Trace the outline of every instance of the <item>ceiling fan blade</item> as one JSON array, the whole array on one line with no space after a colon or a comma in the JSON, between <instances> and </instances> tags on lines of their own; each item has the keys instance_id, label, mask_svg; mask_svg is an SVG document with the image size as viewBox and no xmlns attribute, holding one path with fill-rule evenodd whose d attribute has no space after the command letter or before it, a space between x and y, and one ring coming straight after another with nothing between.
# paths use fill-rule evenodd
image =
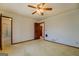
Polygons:
<instances>
[{"instance_id":1,"label":"ceiling fan blade","mask_svg":"<svg viewBox=\"0 0 79 59\"><path fill-rule=\"evenodd\" d=\"M37 8L40 9L41 3L39 3L38 5L37 3Z\"/></svg>"},{"instance_id":2,"label":"ceiling fan blade","mask_svg":"<svg viewBox=\"0 0 79 59\"><path fill-rule=\"evenodd\" d=\"M43 8L43 10L52 10L52 8Z\"/></svg>"},{"instance_id":3,"label":"ceiling fan blade","mask_svg":"<svg viewBox=\"0 0 79 59\"><path fill-rule=\"evenodd\" d=\"M40 9L42 8L40 7L42 7L46 4L44 3L39 3L41 4L37 4L37 8Z\"/></svg>"},{"instance_id":4,"label":"ceiling fan blade","mask_svg":"<svg viewBox=\"0 0 79 59\"><path fill-rule=\"evenodd\" d=\"M28 7L35 8L36 8L36 7L32 5L28 5Z\"/></svg>"},{"instance_id":5,"label":"ceiling fan blade","mask_svg":"<svg viewBox=\"0 0 79 59\"><path fill-rule=\"evenodd\" d=\"M40 3L36 5L38 6L38 7L42 4Z\"/></svg>"},{"instance_id":6,"label":"ceiling fan blade","mask_svg":"<svg viewBox=\"0 0 79 59\"><path fill-rule=\"evenodd\" d=\"M46 3L41 3L43 7Z\"/></svg>"},{"instance_id":7,"label":"ceiling fan blade","mask_svg":"<svg viewBox=\"0 0 79 59\"><path fill-rule=\"evenodd\" d=\"M38 11L35 11L31 14L34 14Z\"/></svg>"}]
</instances>

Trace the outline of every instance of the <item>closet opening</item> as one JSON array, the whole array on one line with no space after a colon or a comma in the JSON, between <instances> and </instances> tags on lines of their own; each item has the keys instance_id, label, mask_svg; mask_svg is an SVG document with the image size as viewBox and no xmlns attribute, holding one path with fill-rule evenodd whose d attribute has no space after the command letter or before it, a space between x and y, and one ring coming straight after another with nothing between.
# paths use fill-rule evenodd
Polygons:
<instances>
[{"instance_id":1,"label":"closet opening","mask_svg":"<svg viewBox=\"0 0 79 59\"><path fill-rule=\"evenodd\" d=\"M12 36L13 32L13 18L7 16L3 16L1 13L0 18L0 48L1 50L13 44L13 34Z\"/></svg>"}]
</instances>

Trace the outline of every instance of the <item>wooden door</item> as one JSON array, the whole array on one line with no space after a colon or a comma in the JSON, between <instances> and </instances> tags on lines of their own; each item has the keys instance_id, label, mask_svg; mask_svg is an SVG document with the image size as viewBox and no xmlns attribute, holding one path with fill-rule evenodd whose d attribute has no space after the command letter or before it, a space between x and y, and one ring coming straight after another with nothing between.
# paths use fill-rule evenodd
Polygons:
<instances>
[{"instance_id":1,"label":"wooden door","mask_svg":"<svg viewBox=\"0 0 79 59\"><path fill-rule=\"evenodd\" d=\"M0 15L0 48L2 51L2 15Z\"/></svg>"},{"instance_id":2,"label":"wooden door","mask_svg":"<svg viewBox=\"0 0 79 59\"><path fill-rule=\"evenodd\" d=\"M35 23L34 26L34 31L35 35L34 33L34 39L40 39L40 23Z\"/></svg>"}]
</instances>

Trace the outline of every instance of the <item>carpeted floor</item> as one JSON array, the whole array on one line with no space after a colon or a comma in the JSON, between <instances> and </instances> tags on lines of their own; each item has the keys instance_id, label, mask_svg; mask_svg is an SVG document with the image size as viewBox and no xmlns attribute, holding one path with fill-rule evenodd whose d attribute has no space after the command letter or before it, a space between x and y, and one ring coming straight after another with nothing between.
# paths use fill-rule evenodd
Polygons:
<instances>
[{"instance_id":1,"label":"carpeted floor","mask_svg":"<svg viewBox=\"0 0 79 59\"><path fill-rule=\"evenodd\" d=\"M10 47L5 48L2 52L1 50L0 52L7 53L8 53L9 56L79 56L79 49L67 46L58 44L51 42L49 42L44 40L38 39L40 40L34 40L22 43L14 45L13 45Z\"/></svg>"}]
</instances>

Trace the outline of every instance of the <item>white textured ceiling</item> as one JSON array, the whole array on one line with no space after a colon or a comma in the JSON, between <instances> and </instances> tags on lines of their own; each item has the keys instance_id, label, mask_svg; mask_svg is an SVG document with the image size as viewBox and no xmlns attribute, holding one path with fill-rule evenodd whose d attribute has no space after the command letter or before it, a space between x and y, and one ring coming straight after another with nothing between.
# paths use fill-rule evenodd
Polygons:
<instances>
[{"instance_id":1,"label":"white textured ceiling","mask_svg":"<svg viewBox=\"0 0 79 59\"><path fill-rule=\"evenodd\" d=\"M43 16L36 14L32 15L32 13L35 9L27 7L28 4L33 5L36 3L0 3L0 9L4 9L8 11L12 12L23 15L29 17L33 18L37 20L45 19L46 18L52 15L53 15L63 12L77 8L78 8L78 4L76 3L48 3L47 6L48 7L54 8L52 9L54 10L45 12L45 15Z\"/></svg>"}]
</instances>

